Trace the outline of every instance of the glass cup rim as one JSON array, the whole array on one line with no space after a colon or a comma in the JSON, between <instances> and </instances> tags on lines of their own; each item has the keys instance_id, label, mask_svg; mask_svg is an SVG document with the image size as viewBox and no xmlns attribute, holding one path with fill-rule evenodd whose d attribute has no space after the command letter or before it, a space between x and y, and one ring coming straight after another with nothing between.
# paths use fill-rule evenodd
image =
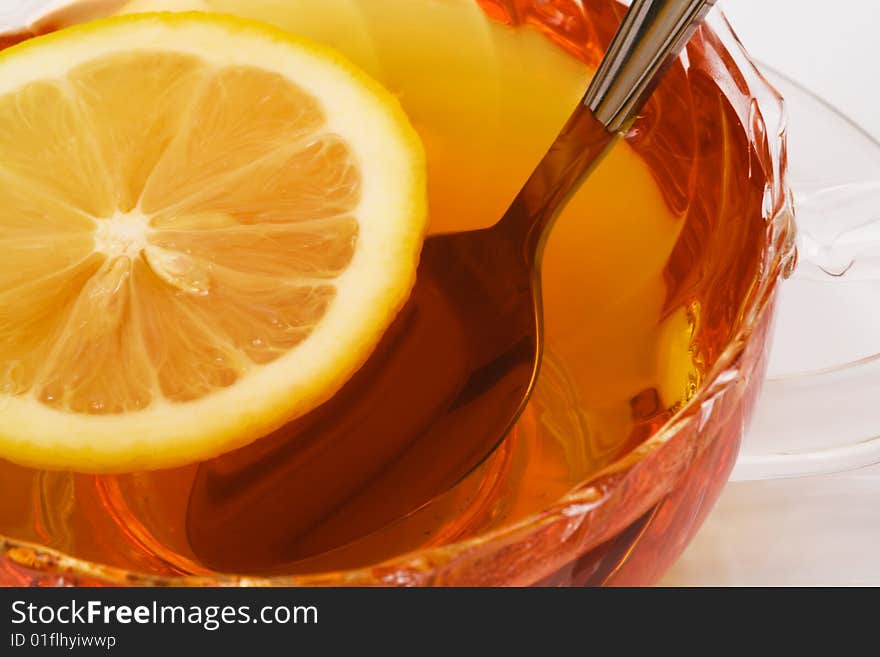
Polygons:
<instances>
[{"instance_id":1,"label":"glass cup rim","mask_svg":"<svg viewBox=\"0 0 880 657\"><path fill-rule=\"evenodd\" d=\"M785 161L785 124L783 99L761 72L747 52L720 8L715 8L693 39L706 39L707 32L717 38L731 61L724 64L744 76L754 104L755 89L759 88L768 102L776 105L777 125L744 125L745 129L776 140L765 198L765 238L762 244L761 275L742 309L743 319L694 395L657 431L632 451L578 484L568 493L540 511L513 522L456 542L402 553L378 563L350 569L290 575L256 576L229 574L193 575L151 575L72 556L53 548L0 535L0 558L40 574L97 580L108 585L143 586L243 586L418 585L430 579L433 572L455 560L491 546L509 545L554 523L587 511L601 504L603 499L598 484L630 470L651 457L661 446L700 419L700 410L736 382L736 367L753 331L768 310L780 278L788 277L795 265L794 230L791 194L784 181ZM749 132L753 144L756 135Z\"/></svg>"}]
</instances>

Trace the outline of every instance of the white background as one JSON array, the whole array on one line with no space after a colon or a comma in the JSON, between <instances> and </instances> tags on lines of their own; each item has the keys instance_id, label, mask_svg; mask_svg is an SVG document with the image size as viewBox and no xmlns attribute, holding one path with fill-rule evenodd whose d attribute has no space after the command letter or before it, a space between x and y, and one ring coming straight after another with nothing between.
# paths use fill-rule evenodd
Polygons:
<instances>
[{"instance_id":1,"label":"white background","mask_svg":"<svg viewBox=\"0 0 880 657\"><path fill-rule=\"evenodd\" d=\"M880 139L880 2L874 0L720 0L718 5L727 15L732 25L751 54L817 93Z\"/></svg>"}]
</instances>

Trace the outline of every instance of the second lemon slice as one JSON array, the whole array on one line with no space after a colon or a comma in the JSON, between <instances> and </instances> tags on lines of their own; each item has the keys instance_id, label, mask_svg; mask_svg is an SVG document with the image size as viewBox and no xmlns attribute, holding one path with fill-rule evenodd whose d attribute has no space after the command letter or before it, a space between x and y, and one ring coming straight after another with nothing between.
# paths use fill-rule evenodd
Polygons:
<instances>
[{"instance_id":1,"label":"second lemon slice","mask_svg":"<svg viewBox=\"0 0 880 657\"><path fill-rule=\"evenodd\" d=\"M101 21L34 40L0 54L0 361L0 456L28 465L94 471L126 471L175 465L209 457L249 442L326 400L366 358L410 291L426 223L425 164L420 142L393 96L334 53L258 24L197 14L151 14Z\"/></svg>"}]
</instances>

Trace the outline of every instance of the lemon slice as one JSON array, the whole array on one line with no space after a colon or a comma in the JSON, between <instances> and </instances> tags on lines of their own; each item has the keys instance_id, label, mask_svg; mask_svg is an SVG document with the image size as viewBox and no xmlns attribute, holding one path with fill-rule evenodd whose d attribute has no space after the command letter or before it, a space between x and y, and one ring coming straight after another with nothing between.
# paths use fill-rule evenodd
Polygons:
<instances>
[{"instance_id":1,"label":"lemon slice","mask_svg":"<svg viewBox=\"0 0 880 657\"><path fill-rule=\"evenodd\" d=\"M129 0L119 9L119 13L145 13L171 11L179 12L194 11L229 14L268 23L334 48L371 75L382 80L382 70L376 51L376 47L364 14L364 0ZM412 4L412 0L397 0L404 3ZM368 0L367 5L376 0Z\"/></svg>"},{"instance_id":2,"label":"lemon slice","mask_svg":"<svg viewBox=\"0 0 880 657\"><path fill-rule=\"evenodd\" d=\"M322 403L346 381L370 353L411 289L427 220L424 152L395 98L335 53L258 23L201 14L169 13L112 18L35 39L0 55L0 457L30 466L96 472L131 471L178 465L210 457L248 443Z\"/></svg>"}]
</instances>

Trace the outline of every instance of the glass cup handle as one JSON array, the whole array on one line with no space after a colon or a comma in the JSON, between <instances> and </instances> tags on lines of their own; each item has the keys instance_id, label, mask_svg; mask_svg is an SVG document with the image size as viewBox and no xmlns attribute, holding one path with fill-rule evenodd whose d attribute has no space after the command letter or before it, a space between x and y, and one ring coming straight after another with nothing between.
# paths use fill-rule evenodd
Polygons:
<instances>
[{"instance_id":1,"label":"glass cup handle","mask_svg":"<svg viewBox=\"0 0 880 657\"><path fill-rule=\"evenodd\" d=\"M880 462L880 143L805 89L771 71L767 77L781 91L787 102L790 174L798 233L798 263L791 277L781 285L767 376L731 479L750 480L833 473Z\"/></svg>"}]
</instances>

